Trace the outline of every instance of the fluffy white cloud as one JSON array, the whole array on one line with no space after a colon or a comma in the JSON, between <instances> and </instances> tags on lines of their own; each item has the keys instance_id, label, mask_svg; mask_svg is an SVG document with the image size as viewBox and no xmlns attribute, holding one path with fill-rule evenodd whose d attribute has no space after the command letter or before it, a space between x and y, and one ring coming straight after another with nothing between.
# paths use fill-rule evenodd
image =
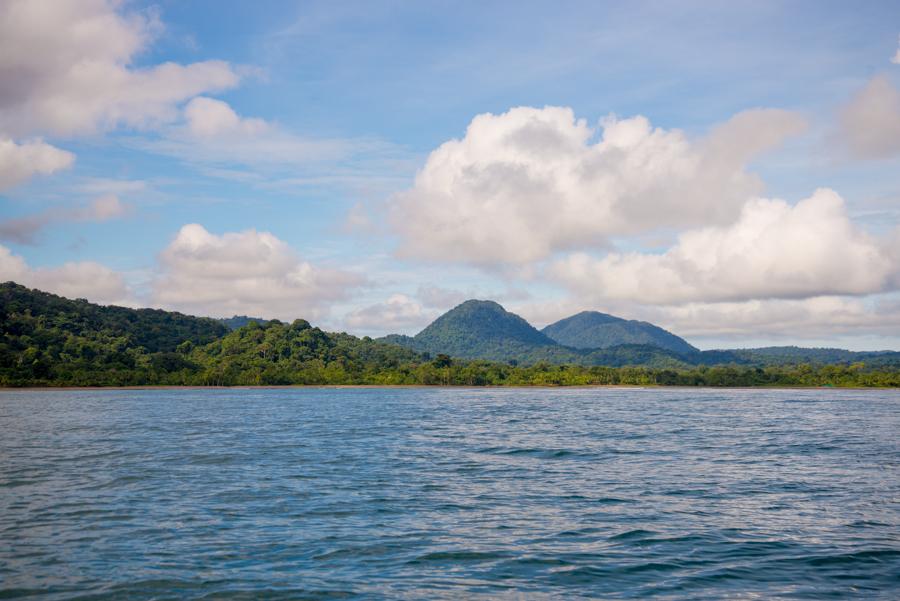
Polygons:
<instances>
[{"instance_id":1,"label":"fluffy white cloud","mask_svg":"<svg viewBox=\"0 0 900 601\"><path fill-rule=\"evenodd\" d=\"M891 63L900 65L900 41L898 41L898 48L895 54L891 59Z\"/></svg>"},{"instance_id":2,"label":"fluffy white cloud","mask_svg":"<svg viewBox=\"0 0 900 601\"><path fill-rule=\"evenodd\" d=\"M406 332L416 332L424 327L438 316L437 312L427 310L416 300L404 294L393 294L384 302L375 304L350 312L346 317L344 321L348 330L355 333L362 333L378 335L389 333Z\"/></svg>"},{"instance_id":3,"label":"fluffy white cloud","mask_svg":"<svg viewBox=\"0 0 900 601\"><path fill-rule=\"evenodd\" d=\"M762 182L743 168L749 159L804 128L804 121L793 113L776 110L749 110L714 129L704 140L690 141L681 131L653 128L645 117L604 120L600 140L594 141L596 132L568 108L554 107L537 108L519 107L500 115L483 114L474 118L462 139L447 142L431 153L413 188L396 196L391 203L391 221L402 239L401 256L489 265L501 263L522 264L546 258L555 251L603 246L610 237L663 228L726 222L737 214L744 200L762 190Z\"/></svg>"},{"instance_id":4,"label":"fluffy white cloud","mask_svg":"<svg viewBox=\"0 0 900 601\"><path fill-rule=\"evenodd\" d=\"M14 254L7 248L0 244L0 281L14 281L23 285L58 294L70 298L86 298L96 303L129 305L133 304L133 299L122 275L96 262L68 262L59 267L47 268L31 268L22 257Z\"/></svg>"},{"instance_id":5,"label":"fluffy white cloud","mask_svg":"<svg viewBox=\"0 0 900 601\"><path fill-rule=\"evenodd\" d=\"M54 208L29 216L7 220L0 222L0 239L22 244L32 244L40 231L44 228L55 223L86 222L101 222L119 218L127 214L131 208L128 204L121 202L115 194L107 194L93 200L89 205L78 208Z\"/></svg>"},{"instance_id":6,"label":"fluffy white cloud","mask_svg":"<svg viewBox=\"0 0 900 601\"><path fill-rule=\"evenodd\" d=\"M583 297L593 299L622 299L649 304L668 304L695 301L726 301L768 298L800 298L827 295L857 295L883 291L891 286L898 269L897 259L887 245L868 236L849 220L842 200L833 190L822 189L793 207L784 201L759 199L747 203L736 222L727 226L714 226L686 232L680 236L676 245L663 254L611 253L600 260L579 252L557 262L551 268L552 275Z\"/></svg>"},{"instance_id":7,"label":"fluffy white cloud","mask_svg":"<svg viewBox=\"0 0 900 601\"><path fill-rule=\"evenodd\" d=\"M161 273L153 284L154 304L198 314L225 316L239 314L286 319L303 318L316 320L327 314L331 303L346 297L349 291L364 284L366 280L359 275L339 270L316 267L298 258L288 245L270 233L252 230L214 235L198 224L190 224L182 227L174 239L160 254Z\"/></svg>"},{"instance_id":8,"label":"fluffy white cloud","mask_svg":"<svg viewBox=\"0 0 900 601\"><path fill-rule=\"evenodd\" d=\"M67 169L73 164L75 157L70 153L38 140L27 141L19 144L8 138L0 138L0 192L12 187L29 179L36 174L47 175L63 169Z\"/></svg>"},{"instance_id":9,"label":"fluffy white cloud","mask_svg":"<svg viewBox=\"0 0 900 601\"><path fill-rule=\"evenodd\" d=\"M142 127L172 120L176 117L178 104L201 93L227 89L238 84L239 76L229 64L221 61L207 61L185 65L166 63L147 68L134 67L132 61L162 28L152 14L122 13L119 2L108 0L8 0L0 4L0 123L0 129L10 135L30 135L36 131L61 135L91 132L120 125Z\"/></svg>"},{"instance_id":10,"label":"fluffy white cloud","mask_svg":"<svg viewBox=\"0 0 900 601\"><path fill-rule=\"evenodd\" d=\"M840 121L840 131L842 139L854 156L874 159L891 157L900 154L900 93L885 75L875 77L859 92L851 100L842 110Z\"/></svg>"}]
</instances>

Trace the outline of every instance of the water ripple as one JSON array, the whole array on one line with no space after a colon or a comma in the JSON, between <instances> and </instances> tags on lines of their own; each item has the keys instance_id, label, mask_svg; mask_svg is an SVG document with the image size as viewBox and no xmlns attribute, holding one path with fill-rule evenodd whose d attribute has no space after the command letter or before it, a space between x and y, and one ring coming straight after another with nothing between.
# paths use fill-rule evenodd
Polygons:
<instances>
[{"instance_id":1,"label":"water ripple","mask_svg":"<svg viewBox=\"0 0 900 601\"><path fill-rule=\"evenodd\" d=\"M900 393L893 391L554 389L408 389L316 390L3 391L0 400L0 599L543 599L900 598Z\"/></svg>"}]
</instances>

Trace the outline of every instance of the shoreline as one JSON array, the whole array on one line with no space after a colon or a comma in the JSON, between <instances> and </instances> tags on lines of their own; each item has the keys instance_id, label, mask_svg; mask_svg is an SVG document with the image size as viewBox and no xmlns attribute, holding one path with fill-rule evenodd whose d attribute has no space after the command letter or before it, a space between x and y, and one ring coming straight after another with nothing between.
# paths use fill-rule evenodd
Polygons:
<instances>
[{"instance_id":1,"label":"shoreline","mask_svg":"<svg viewBox=\"0 0 900 601\"><path fill-rule=\"evenodd\" d=\"M325 385L248 385L226 386L161 385L111 386L56 386L0 387L0 392L29 391L86 391L119 390L123 391L136 390L272 390L347 389L434 389L497 390L508 389L512 390L545 389L621 389L644 390L896 390L900 391L899 387L883 386L684 386L614 384L562 385L520 385L514 386L492 385L424 385L408 384L394 385L360 384L351 385L343 384Z\"/></svg>"}]
</instances>

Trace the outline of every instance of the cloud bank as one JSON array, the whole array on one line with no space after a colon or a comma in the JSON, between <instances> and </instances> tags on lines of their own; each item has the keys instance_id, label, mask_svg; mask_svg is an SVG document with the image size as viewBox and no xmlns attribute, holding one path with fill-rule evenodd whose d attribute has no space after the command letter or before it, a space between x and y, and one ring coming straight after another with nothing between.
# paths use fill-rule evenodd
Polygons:
<instances>
[{"instance_id":1,"label":"cloud bank","mask_svg":"<svg viewBox=\"0 0 900 601\"><path fill-rule=\"evenodd\" d=\"M803 298L827 295L862 295L884 291L893 285L898 263L886 241L876 240L855 226L848 217L843 199L832 190L822 189L793 206L781 200L756 199L745 204L738 219L732 224L691 230L680 235L677 243L663 254L633 253L611 253L599 259L583 253L574 254L553 264L549 273L583 298L598 302L604 299L619 299L651 304L671 304L700 301L727 301L774 298Z\"/></svg>"},{"instance_id":2,"label":"cloud bank","mask_svg":"<svg viewBox=\"0 0 900 601\"><path fill-rule=\"evenodd\" d=\"M83 262L68 262L58 267L46 268L31 268L25 260L0 244L0 281L12 281L30 287L36 288L70 298L86 298L94 302L105 304L134 305L134 299L129 290L122 275L101 264L89 261Z\"/></svg>"},{"instance_id":3,"label":"cloud bank","mask_svg":"<svg viewBox=\"0 0 900 601\"><path fill-rule=\"evenodd\" d=\"M105 0L8 0L0 5L0 78L4 83L0 97L0 130L11 135L32 135L36 132L65 136L90 133L119 126L146 127L173 120L177 115L177 105L199 94L233 88L241 78L232 66L223 61L207 61L184 65L169 62L146 68L133 66L134 59L161 30L162 26L152 13L119 12L119 3Z\"/></svg>"},{"instance_id":4,"label":"cloud bank","mask_svg":"<svg viewBox=\"0 0 900 601\"><path fill-rule=\"evenodd\" d=\"M653 128L645 117L604 120L599 140L594 139L598 133L566 107L529 108L520 106L500 115L485 114L474 117L462 139L447 142L431 153L411 189L396 196L390 205L391 221L401 239L400 256L439 261L457 261L480 265L521 264L542 260L559 251L603 247L610 238L655 230L727 222L738 214L745 199L762 192L763 182L744 168L749 160L805 128L803 119L788 111L761 109L743 112L712 130L705 138L693 141L680 131Z\"/></svg>"},{"instance_id":5,"label":"cloud bank","mask_svg":"<svg viewBox=\"0 0 900 601\"><path fill-rule=\"evenodd\" d=\"M266 318L275 317L288 320L300 317L312 320L319 319L328 313L332 302L346 298L353 289L366 284L362 276L342 270L317 267L299 258L288 245L270 233L251 230L214 235L198 224L189 224L182 227L172 241L159 255L160 273L153 283L153 305L189 312L220 317L242 314Z\"/></svg>"}]
</instances>

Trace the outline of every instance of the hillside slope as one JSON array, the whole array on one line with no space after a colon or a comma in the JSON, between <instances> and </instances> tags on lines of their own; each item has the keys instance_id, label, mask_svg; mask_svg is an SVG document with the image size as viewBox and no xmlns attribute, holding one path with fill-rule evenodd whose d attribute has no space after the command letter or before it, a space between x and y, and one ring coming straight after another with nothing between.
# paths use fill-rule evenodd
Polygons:
<instances>
[{"instance_id":1,"label":"hillside slope","mask_svg":"<svg viewBox=\"0 0 900 601\"><path fill-rule=\"evenodd\" d=\"M600 365L647 365L657 367L681 367L689 365L691 361L672 351L648 344L625 344L603 349L578 349L561 345L538 330L521 317L506 310L494 301L468 300L447 312L415 336L389 335L379 340L434 355L445 354L458 358L529 364L544 362L554 364Z\"/></svg>"},{"instance_id":2,"label":"hillside slope","mask_svg":"<svg viewBox=\"0 0 900 601\"><path fill-rule=\"evenodd\" d=\"M461 358L482 358L495 357L499 360L507 360L536 349L557 347L556 343L542 334L521 317L505 310L501 305L492 301L468 300L442 315L412 339L412 347L435 354L442 353Z\"/></svg>"},{"instance_id":3,"label":"hillside slope","mask_svg":"<svg viewBox=\"0 0 900 601\"><path fill-rule=\"evenodd\" d=\"M626 344L650 345L682 354L697 353L697 349L678 336L653 324L644 321L628 320L595 311L585 311L546 326L541 332L554 341L562 345L582 349L603 349Z\"/></svg>"}]
</instances>

